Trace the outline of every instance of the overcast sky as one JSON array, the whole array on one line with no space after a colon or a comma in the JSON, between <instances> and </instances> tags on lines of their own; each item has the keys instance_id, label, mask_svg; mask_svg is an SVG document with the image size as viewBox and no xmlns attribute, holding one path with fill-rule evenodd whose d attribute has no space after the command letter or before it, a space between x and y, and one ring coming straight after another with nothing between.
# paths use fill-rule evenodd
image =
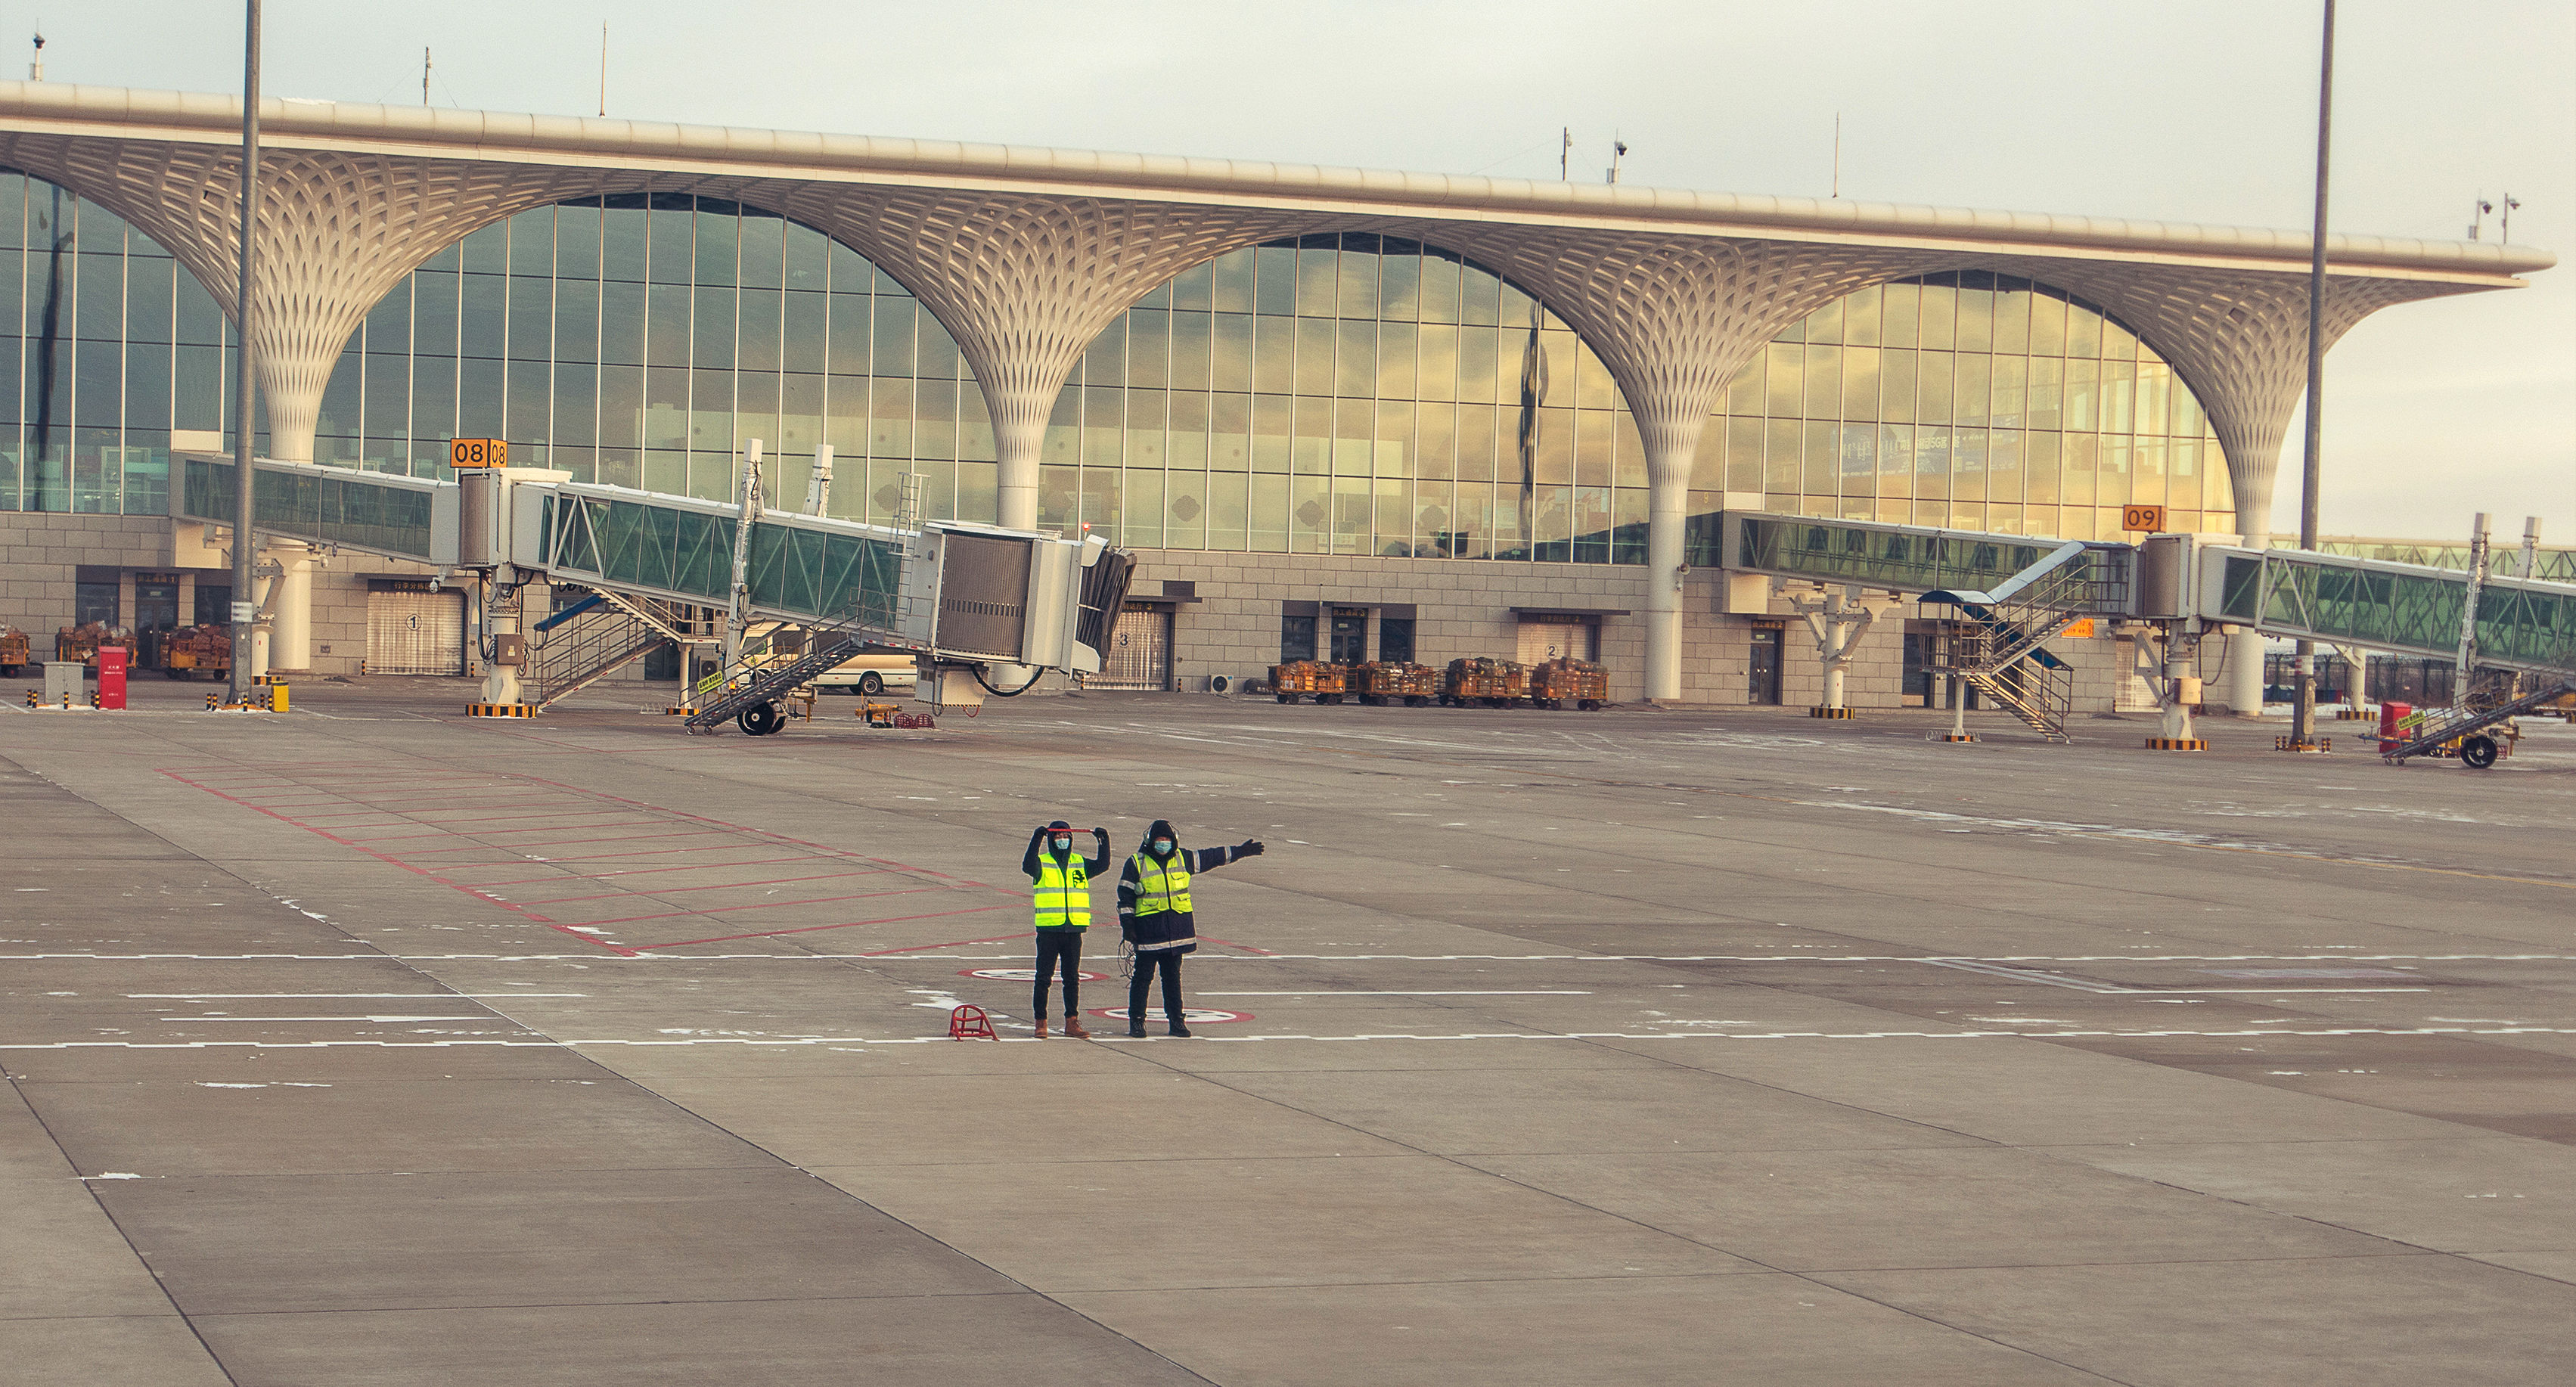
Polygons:
<instances>
[{"instance_id":1,"label":"overcast sky","mask_svg":"<svg viewBox=\"0 0 2576 1387\"><path fill-rule=\"evenodd\" d=\"M1843 118L1841 191L1861 199L2303 228L2309 216L2319 6L2311 0L1977 0L1900 4L1856 0L1423 4L1318 0L1264 7L1166 3L930 4L523 0L391 5L269 0L265 80L270 94L398 104L421 101L421 49L433 49L432 101L467 108L594 114L599 98L600 23L610 24L607 108L616 117L1556 178L1560 126L1575 131L1575 178L1599 180L1614 134L1630 144L1623 182L1815 197L1830 191L1835 114ZM2576 263L2537 276L2532 288L2395 308L2357 327L2327 359L2324 527L2328 533L2450 535L2485 508L2516 538L2523 514L2543 514L2551 541L2576 544ZM2513 241L2576 253L2576 6L2560 0L2434 6L2418 0L2347 0L2340 8L2333 225L2339 231L2433 238L2464 236L2474 197L2521 199ZM0 0L22 35L43 23L49 81L236 92L241 6L221 0ZM2293 422L2276 498L2275 527L2296 530L2299 423Z\"/></svg>"}]
</instances>

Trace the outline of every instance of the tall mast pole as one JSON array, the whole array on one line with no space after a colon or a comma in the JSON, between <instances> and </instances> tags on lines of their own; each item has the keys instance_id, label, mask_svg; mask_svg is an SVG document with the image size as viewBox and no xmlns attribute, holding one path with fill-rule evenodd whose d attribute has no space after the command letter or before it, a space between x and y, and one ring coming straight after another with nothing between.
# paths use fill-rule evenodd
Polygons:
<instances>
[{"instance_id":1,"label":"tall mast pole","mask_svg":"<svg viewBox=\"0 0 2576 1387\"><path fill-rule=\"evenodd\" d=\"M255 616L254 471L255 377L253 338L255 248L258 198L261 31L261 0L246 0L245 62L236 327L236 386L233 405L235 480L232 568L232 686L235 702L248 702L253 684L253 652Z\"/></svg>"},{"instance_id":2,"label":"tall mast pole","mask_svg":"<svg viewBox=\"0 0 2576 1387\"><path fill-rule=\"evenodd\" d=\"M2330 132L2334 46L2335 0L2324 0L2309 298L2307 382L2299 547L2313 553L2318 542L2321 465L2323 359L2326 349L2323 320L2326 281ZM2292 745L2299 748L2315 743L2315 642L2301 639L2296 646L2297 685Z\"/></svg>"}]
</instances>

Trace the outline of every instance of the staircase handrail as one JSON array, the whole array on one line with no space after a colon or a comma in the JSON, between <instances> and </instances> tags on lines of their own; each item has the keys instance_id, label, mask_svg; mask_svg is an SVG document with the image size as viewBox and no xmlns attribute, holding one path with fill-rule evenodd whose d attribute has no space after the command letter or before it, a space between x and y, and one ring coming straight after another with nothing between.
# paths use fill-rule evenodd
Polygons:
<instances>
[{"instance_id":1,"label":"staircase handrail","mask_svg":"<svg viewBox=\"0 0 2576 1387\"><path fill-rule=\"evenodd\" d=\"M2089 541L2069 540L2032 565L1990 591L1941 589L1926 593L1917 600L1920 604L1975 605L1990 607L2009 602L2036 583L2056 572L2072 558L2087 555L2092 547Z\"/></svg>"}]
</instances>

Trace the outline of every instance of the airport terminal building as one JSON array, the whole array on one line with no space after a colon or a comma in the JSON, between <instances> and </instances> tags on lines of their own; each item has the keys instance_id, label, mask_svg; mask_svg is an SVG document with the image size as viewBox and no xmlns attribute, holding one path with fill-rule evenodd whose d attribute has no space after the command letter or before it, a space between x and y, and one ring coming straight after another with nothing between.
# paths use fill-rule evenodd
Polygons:
<instances>
[{"instance_id":1,"label":"airport terminal building","mask_svg":"<svg viewBox=\"0 0 2576 1387\"><path fill-rule=\"evenodd\" d=\"M1710 704L1811 700L1814 650L1775 583L1729 579L1714 518L1748 509L2024 537L2118 538L2123 506L2162 505L2168 529L2260 534L2304 372L2309 244L2303 233L276 100L266 103L255 352L261 456L441 477L452 437L506 438L514 462L597 482L732 501L746 444L764 443L769 505L798 506L821 444L835 457L826 514L890 523L912 479L930 516L1095 532L1142 559L1106 684L1190 690L1297 655L1340 660L1581 655L1609 664L1615 696ZM85 620L146 629L218 620L232 596L219 534L169 518L172 451L229 451L239 103L231 98L7 82L0 91L0 336L17 388L0 384L0 621L40 636ZM271 667L319 674L472 672L462 603L414 566L279 546ZM2338 237L2331 244L2327 331L2413 299L2513 287L2554 260L2527 247ZM1874 627L1849 688L1858 707L1921 702L1934 621ZM2252 640L2204 671L2238 708L2261 670ZM2108 630L2081 660L2109 707L2126 663Z\"/></svg>"}]
</instances>

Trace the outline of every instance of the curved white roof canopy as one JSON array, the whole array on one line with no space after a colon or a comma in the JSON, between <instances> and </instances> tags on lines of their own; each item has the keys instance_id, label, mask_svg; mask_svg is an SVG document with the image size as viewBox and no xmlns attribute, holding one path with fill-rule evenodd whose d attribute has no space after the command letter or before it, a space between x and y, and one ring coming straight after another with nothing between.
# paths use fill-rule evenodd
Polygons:
<instances>
[{"instance_id":1,"label":"curved white roof canopy","mask_svg":"<svg viewBox=\"0 0 2576 1387\"><path fill-rule=\"evenodd\" d=\"M1172 274L1232 248L1289 235L1356 229L1404 236L1464 253L1516 280L1582 333L1618 381L1641 427L1653 482L1678 507L1697 433L1728 376L1788 323L1866 284L1950 269L1986 269L2027 276L2096 301L2141 333L2193 387L2227 450L2241 524L2265 518L2282 431L2303 387L2309 236L2291 231L820 134L277 99L263 102L263 239L255 343L279 456L307 456L320 394L339 351L366 311L410 270L472 229L533 206L609 193L667 189L723 197L793 215L850 244L915 293L955 336L988 396L1002 462L1004 523L1033 520L1035 454L1048 409L1081 351L1119 312ZM0 162L69 187L134 222L215 287L232 281L240 101L228 96L0 81ZM2556 259L2528 246L2332 236L2327 330L2336 337L2376 308L2414 299L2515 286Z\"/></svg>"}]
</instances>

